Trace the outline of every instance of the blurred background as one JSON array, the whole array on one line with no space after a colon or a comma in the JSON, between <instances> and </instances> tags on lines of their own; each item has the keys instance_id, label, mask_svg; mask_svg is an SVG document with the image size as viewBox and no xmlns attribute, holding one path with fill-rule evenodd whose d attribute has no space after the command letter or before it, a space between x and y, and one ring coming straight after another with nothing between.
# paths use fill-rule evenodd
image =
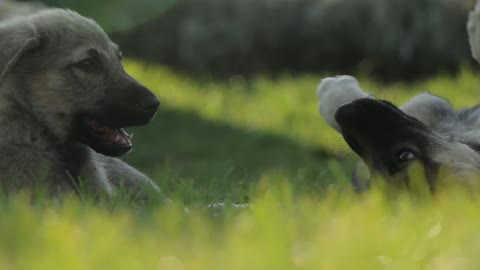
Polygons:
<instances>
[{"instance_id":1,"label":"blurred background","mask_svg":"<svg viewBox=\"0 0 480 270\"><path fill-rule=\"evenodd\" d=\"M471 106L480 102L480 84L470 52L466 31L467 12L474 7L474 0L101 0L46 0L41 2L0 0L0 17L28 14L49 6L69 8L96 20L123 49L125 69L154 92L162 100L158 115L148 126L131 129L135 133L134 150L123 159L149 174L171 196L179 195L184 202L244 201L252 183L283 179L290 182L297 190L319 193L329 187L348 187L356 158L339 134L333 131L318 114L315 90L321 78L341 73L357 75L363 88L377 96L400 104L420 92L427 90L447 98L456 106Z\"/></svg>"},{"instance_id":2,"label":"blurred background","mask_svg":"<svg viewBox=\"0 0 480 270\"><path fill-rule=\"evenodd\" d=\"M44 0L45 5L71 8L95 19L112 34L114 38L122 47L126 55L151 62L160 63L187 73L227 78L236 75L247 76L260 73L274 75L284 72L294 73L317 72L351 73L359 70L383 80L415 79L437 73L457 72L461 65L468 65L472 63L466 36L465 24L469 9L473 6L474 0L160 0L108 0L104 1L86 0ZM25 13L40 6L38 2L14 2L10 0L1 0L2 14L9 12Z\"/></svg>"}]
</instances>

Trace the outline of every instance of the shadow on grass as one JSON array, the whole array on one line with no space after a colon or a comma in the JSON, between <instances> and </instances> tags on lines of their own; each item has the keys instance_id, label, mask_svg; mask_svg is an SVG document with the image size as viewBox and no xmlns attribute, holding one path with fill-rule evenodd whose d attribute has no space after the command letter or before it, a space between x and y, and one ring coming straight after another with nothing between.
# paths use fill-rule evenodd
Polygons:
<instances>
[{"instance_id":1,"label":"shadow on grass","mask_svg":"<svg viewBox=\"0 0 480 270\"><path fill-rule=\"evenodd\" d=\"M183 183L189 183L190 188L210 193L221 192L231 192L233 186L242 189L250 183L258 181L262 176L284 178L279 180L287 180L302 189L322 189L327 185L334 183L333 179L338 179L328 167L329 157L327 153L318 149L313 149L286 138L256 131L236 128L226 124L208 121L191 112L178 111L163 107L156 117L148 126L130 129L135 135L133 152L123 159L145 172L162 185L162 181L167 177Z\"/></svg>"}]
</instances>

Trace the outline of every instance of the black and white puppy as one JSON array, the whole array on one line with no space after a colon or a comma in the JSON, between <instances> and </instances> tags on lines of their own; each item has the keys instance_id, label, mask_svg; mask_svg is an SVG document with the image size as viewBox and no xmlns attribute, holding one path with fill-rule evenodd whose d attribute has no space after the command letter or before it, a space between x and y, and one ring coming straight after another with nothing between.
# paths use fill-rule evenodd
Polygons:
<instances>
[{"instance_id":1,"label":"black and white puppy","mask_svg":"<svg viewBox=\"0 0 480 270\"><path fill-rule=\"evenodd\" d=\"M423 93L415 97L400 108L387 101L374 98L361 89L356 79L350 76L338 76L324 79L319 86L317 92L320 102L319 109L320 113L330 126L340 132L352 150L359 155L369 169L371 174L379 174L392 182L399 182L408 181L407 168L414 162L418 162L424 167L425 177L431 189L434 188L438 172L441 166L460 178L465 179L480 171L480 106L464 109L457 111L445 100L429 93ZM362 183L354 177L354 186L362 189Z\"/></svg>"}]
</instances>

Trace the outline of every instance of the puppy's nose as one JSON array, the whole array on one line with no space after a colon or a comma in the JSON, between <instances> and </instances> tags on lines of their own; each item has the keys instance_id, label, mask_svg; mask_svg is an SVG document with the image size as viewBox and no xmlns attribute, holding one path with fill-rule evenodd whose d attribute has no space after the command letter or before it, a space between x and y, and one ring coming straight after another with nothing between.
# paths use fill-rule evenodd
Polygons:
<instances>
[{"instance_id":1,"label":"puppy's nose","mask_svg":"<svg viewBox=\"0 0 480 270\"><path fill-rule=\"evenodd\" d=\"M160 102L158 98L154 96L150 98L137 105L140 109L142 111L146 113L154 113L157 111L160 104Z\"/></svg>"}]
</instances>

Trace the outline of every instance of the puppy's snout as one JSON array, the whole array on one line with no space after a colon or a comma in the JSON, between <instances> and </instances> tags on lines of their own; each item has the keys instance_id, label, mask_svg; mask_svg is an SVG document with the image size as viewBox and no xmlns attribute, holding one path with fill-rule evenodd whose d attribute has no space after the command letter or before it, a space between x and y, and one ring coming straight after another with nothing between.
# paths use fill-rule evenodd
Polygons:
<instances>
[{"instance_id":1,"label":"puppy's snout","mask_svg":"<svg viewBox=\"0 0 480 270\"><path fill-rule=\"evenodd\" d=\"M131 92L133 95L131 100L130 100L134 110L138 113L143 114L150 115L154 115L158 109L160 102L153 92L152 92L147 88L142 85L135 83L133 89L135 90Z\"/></svg>"},{"instance_id":2,"label":"puppy's snout","mask_svg":"<svg viewBox=\"0 0 480 270\"><path fill-rule=\"evenodd\" d=\"M352 115L355 115L355 110L354 106L352 102L348 102L340 106L337 110L334 117L335 117L336 122L341 126L347 122Z\"/></svg>"},{"instance_id":3,"label":"puppy's snout","mask_svg":"<svg viewBox=\"0 0 480 270\"><path fill-rule=\"evenodd\" d=\"M152 95L153 96L146 99L140 103L137 104L137 108L141 111L147 113L154 113L157 111L160 104L160 102L158 98Z\"/></svg>"},{"instance_id":4,"label":"puppy's snout","mask_svg":"<svg viewBox=\"0 0 480 270\"><path fill-rule=\"evenodd\" d=\"M127 81L121 81L121 86L119 87L115 83L113 87L108 89L104 99L99 102L99 114L104 115L104 118L113 118L108 121L111 126L120 127L138 126L146 124L152 120L156 113L160 104L159 100L154 93L130 77L127 77Z\"/></svg>"}]
</instances>

